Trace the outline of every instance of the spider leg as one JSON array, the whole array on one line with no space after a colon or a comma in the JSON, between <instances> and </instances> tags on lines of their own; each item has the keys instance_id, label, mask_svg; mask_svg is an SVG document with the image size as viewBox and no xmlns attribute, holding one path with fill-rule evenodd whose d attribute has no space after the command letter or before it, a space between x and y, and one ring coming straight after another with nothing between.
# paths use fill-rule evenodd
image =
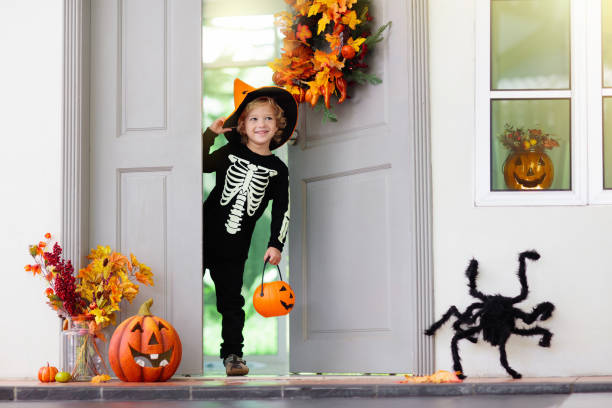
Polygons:
<instances>
[{"instance_id":1,"label":"spider leg","mask_svg":"<svg viewBox=\"0 0 612 408\"><path fill-rule=\"evenodd\" d=\"M519 309L513 308L514 312L517 318L519 318L527 324L531 324L540 317L540 320L546 320L551 317L553 310L554 312L555 307L552 303L548 302L544 302L539 304L533 309L531 313L526 313Z\"/></svg>"},{"instance_id":2,"label":"spider leg","mask_svg":"<svg viewBox=\"0 0 612 408\"><path fill-rule=\"evenodd\" d=\"M454 315L459 319L463 316L453 304L448 310L439 320L431 325L430 328L425 331L425 334L429 336L433 335L435 331L443 325L450 317Z\"/></svg>"},{"instance_id":3,"label":"spider leg","mask_svg":"<svg viewBox=\"0 0 612 408\"><path fill-rule=\"evenodd\" d=\"M452 369L456 372L459 379L465 379L466 377L463 373L463 371L460 359L458 347L458 341L462 339L466 339L470 340L474 338L473 336L481 330L481 326L477 326L466 330L459 332L452 337L451 344L451 350L454 364Z\"/></svg>"},{"instance_id":4,"label":"spider leg","mask_svg":"<svg viewBox=\"0 0 612 408\"><path fill-rule=\"evenodd\" d=\"M460 327L465 324L469 325L475 323L476 319L482 314L482 311L479 311L473 314L474 310L482 307L484 303L477 303L479 302L471 304L456 322L453 325L453 327L457 332L466 330ZM477 336L467 337L470 342L475 343L477 342Z\"/></svg>"},{"instance_id":5,"label":"spider leg","mask_svg":"<svg viewBox=\"0 0 612 408\"><path fill-rule=\"evenodd\" d=\"M460 320L464 320L470 323L474 323L477 317L478 318L482 313L482 311L477 312L473 314L472 313L477 309L481 308L485 305L482 303L477 302L470 305L463 314Z\"/></svg>"},{"instance_id":6,"label":"spider leg","mask_svg":"<svg viewBox=\"0 0 612 408\"><path fill-rule=\"evenodd\" d=\"M486 296L477 290L476 280L478 273L478 262L476 259L472 259L466 271L466 275L469 280L469 284L470 292L469 290L470 295L474 297L484 301L486 298Z\"/></svg>"},{"instance_id":7,"label":"spider leg","mask_svg":"<svg viewBox=\"0 0 612 408\"><path fill-rule=\"evenodd\" d=\"M505 348L505 347L507 339L502 342L501 342L499 346L500 354L500 360L501 364L511 376L515 379L519 379L523 376L522 375L514 370L510 367L507 358L507 354Z\"/></svg>"},{"instance_id":8,"label":"spider leg","mask_svg":"<svg viewBox=\"0 0 612 408\"><path fill-rule=\"evenodd\" d=\"M527 282L526 273L526 266L525 259L538 260L541 256L535 251L525 251L519 254L519 266L518 275L521 286L521 293L517 297L513 298L513 303L518 303L526 299L528 295L529 290Z\"/></svg>"},{"instance_id":9,"label":"spider leg","mask_svg":"<svg viewBox=\"0 0 612 408\"><path fill-rule=\"evenodd\" d=\"M549 330L538 326L534 326L536 327L525 329L513 328L512 333L519 335L525 336L542 335L542 337L539 342L540 347L550 347L550 342L553 335Z\"/></svg>"}]
</instances>

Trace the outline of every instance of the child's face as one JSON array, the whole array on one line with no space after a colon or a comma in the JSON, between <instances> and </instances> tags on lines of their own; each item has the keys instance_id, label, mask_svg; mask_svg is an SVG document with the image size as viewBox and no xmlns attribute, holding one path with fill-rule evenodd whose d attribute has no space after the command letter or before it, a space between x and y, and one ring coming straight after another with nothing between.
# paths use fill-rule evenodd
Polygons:
<instances>
[{"instance_id":1,"label":"child's face","mask_svg":"<svg viewBox=\"0 0 612 408\"><path fill-rule=\"evenodd\" d=\"M269 147L270 142L278 129L277 127L275 115L273 108L267 104L258 104L249 112L245 119L245 130L248 138L248 142L263 147Z\"/></svg>"}]
</instances>

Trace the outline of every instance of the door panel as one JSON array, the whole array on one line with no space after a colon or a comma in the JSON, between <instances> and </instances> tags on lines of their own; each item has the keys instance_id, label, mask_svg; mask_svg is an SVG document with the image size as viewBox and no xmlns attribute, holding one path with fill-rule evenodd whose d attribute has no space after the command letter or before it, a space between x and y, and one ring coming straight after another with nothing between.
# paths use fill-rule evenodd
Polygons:
<instances>
[{"instance_id":1,"label":"door panel","mask_svg":"<svg viewBox=\"0 0 612 408\"><path fill-rule=\"evenodd\" d=\"M141 303L149 297L154 297L153 313L171 322L180 334L183 345L183 359L178 373L202 373L202 255L201 107L201 0L93 0L91 8L91 210L90 247L108 245L126 255L134 253L137 259L153 268L155 287L140 286L140 293L132 305L122 305L122 319L135 313Z\"/></svg>"},{"instance_id":2,"label":"door panel","mask_svg":"<svg viewBox=\"0 0 612 408\"><path fill-rule=\"evenodd\" d=\"M290 322L290 372L342 372L361 373L417 372L418 364L417 301L417 276L414 217L415 211L415 164L413 148L413 111L409 75L410 43L407 32L411 0L374 0L372 4L376 27L392 19L393 27L369 58L371 68L383 81L382 85L357 87L353 98L336 108L340 122L322 124L320 114L301 106L300 143L290 148L290 169L292 224L290 231L290 259L291 281L297 300Z\"/></svg>"},{"instance_id":3,"label":"door panel","mask_svg":"<svg viewBox=\"0 0 612 408\"><path fill-rule=\"evenodd\" d=\"M341 333L390 331L389 299L383 298L389 291L388 194L388 169L383 168L352 174L331 175L325 178L306 181L304 198L307 204L306 214L316 214L316 217L306 217L307 261L308 271L329 271L328 274L313 273L305 275L306 289L306 302L309 306L308 326L310 335L314 338L323 333ZM355 302L356 294L362 294L373 299L381 299L381 302ZM373 272L364 279L354 279L354 272L364 270ZM380 257L354 255L367 253L380 254ZM350 245L346 245L348 237L355 237ZM364 199L364 191L369 196ZM367 237L377 237L373 241ZM330 313L330 307L335 311Z\"/></svg>"}]
</instances>

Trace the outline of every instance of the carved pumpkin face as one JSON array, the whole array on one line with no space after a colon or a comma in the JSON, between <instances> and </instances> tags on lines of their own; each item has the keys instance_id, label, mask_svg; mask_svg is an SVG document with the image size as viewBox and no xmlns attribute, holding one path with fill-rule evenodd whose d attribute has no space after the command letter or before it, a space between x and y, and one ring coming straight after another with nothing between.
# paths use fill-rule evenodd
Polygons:
<instances>
[{"instance_id":1,"label":"carved pumpkin face","mask_svg":"<svg viewBox=\"0 0 612 408\"><path fill-rule=\"evenodd\" d=\"M293 291L288 283L283 281L276 281L268 283L264 283L262 292L262 285L258 286L253 296L253 303L254 307L259 314L265 317L280 316L287 314L292 310L295 302L295 296Z\"/></svg>"},{"instance_id":2,"label":"carved pumpkin face","mask_svg":"<svg viewBox=\"0 0 612 408\"><path fill-rule=\"evenodd\" d=\"M177 332L167 321L151 314L149 308L152 303L152 298L141 307L138 315L129 318L119 325L112 336L109 348L109 359L111 366L117 377L124 381L165 381L172 377L179 365L182 355L182 346Z\"/></svg>"},{"instance_id":3,"label":"carved pumpkin face","mask_svg":"<svg viewBox=\"0 0 612 408\"><path fill-rule=\"evenodd\" d=\"M527 151L523 152L515 152L508 156L504 164L504 177L506 184L510 189L521 190L536 190L547 189L551 186L554 176L554 169L552 161L546 153L534 151Z\"/></svg>"}]
</instances>

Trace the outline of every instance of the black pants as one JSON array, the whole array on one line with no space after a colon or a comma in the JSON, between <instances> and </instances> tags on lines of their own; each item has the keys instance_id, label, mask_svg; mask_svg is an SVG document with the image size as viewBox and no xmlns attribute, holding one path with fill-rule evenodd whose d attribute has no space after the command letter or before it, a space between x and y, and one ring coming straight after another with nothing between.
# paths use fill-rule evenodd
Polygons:
<instances>
[{"instance_id":1,"label":"black pants","mask_svg":"<svg viewBox=\"0 0 612 408\"><path fill-rule=\"evenodd\" d=\"M241 293L245 261L225 260L208 260L206 266L211 273L211 277L215 285L216 295L216 304L218 312L222 315L222 337L223 341L220 350L220 357L223 359L230 354L235 354L241 358L244 339L242 333L245 321L245 313L243 309L245 304L245 300Z\"/></svg>"}]
</instances>

